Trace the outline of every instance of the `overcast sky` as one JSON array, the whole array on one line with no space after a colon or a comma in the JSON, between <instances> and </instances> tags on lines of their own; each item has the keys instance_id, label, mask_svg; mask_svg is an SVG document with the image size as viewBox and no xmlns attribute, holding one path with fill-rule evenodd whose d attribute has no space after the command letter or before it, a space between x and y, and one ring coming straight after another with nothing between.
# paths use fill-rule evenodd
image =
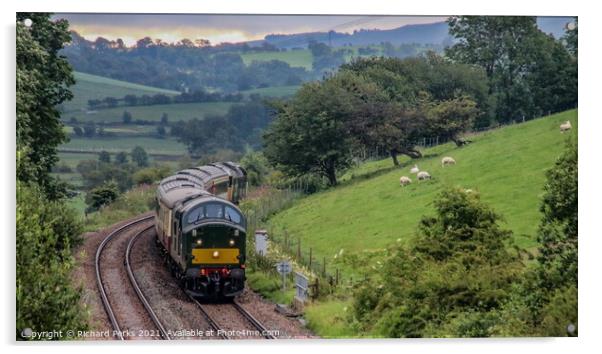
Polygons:
<instances>
[{"instance_id":1,"label":"overcast sky","mask_svg":"<svg viewBox=\"0 0 602 354\"><path fill-rule=\"evenodd\" d=\"M310 15L305 16L293 15L238 15L144 14L64 14L58 13L53 17L67 19L70 23L70 28L76 31L87 39L94 40L100 36L112 40L120 38L128 45L134 44L136 40L148 36L154 39L159 38L167 42L174 42L184 38L193 40L198 38L209 39L213 45L223 42L237 42L261 39L268 34L286 34L306 32L335 30L339 32L351 32L358 29L390 29L409 24L419 24L445 21L446 17L408 16L324 16Z\"/></svg>"}]
</instances>

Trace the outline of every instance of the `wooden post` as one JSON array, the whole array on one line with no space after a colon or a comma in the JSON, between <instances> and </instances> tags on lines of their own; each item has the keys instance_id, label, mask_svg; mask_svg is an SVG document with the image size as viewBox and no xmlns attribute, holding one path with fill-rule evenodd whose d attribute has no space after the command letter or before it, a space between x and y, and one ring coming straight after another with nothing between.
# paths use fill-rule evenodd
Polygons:
<instances>
[{"instance_id":1,"label":"wooden post","mask_svg":"<svg viewBox=\"0 0 602 354\"><path fill-rule=\"evenodd\" d=\"M338 285L339 283L339 270L337 267L336 271L335 280L335 284Z\"/></svg>"},{"instance_id":2,"label":"wooden post","mask_svg":"<svg viewBox=\"0 0 602 354\"><path fill-rule=\"evenodd\" d=\"M297 259L300 260L301 258L301 243L300 238L298 238L297 251Z\"/></svg>"},{"instance_id":3,"label":"wooden post","mask_svg":"<svg viewBox=\"0 0 602 354\"><path fill-rule=\"evenodd\" d=\"M323 260L323 272L322 270L323 275L326 275L326 258L324 255Z\"/></svg>"},{"instance_id":4,"label":"wooden post","mask_svg":"<svg viewBox=\"0 0 602 354\"><path fill-rule=\"evenodd\" d=\"M310 246L309 251L309 268L311 271L312 267L312 249Z\"/></svg>"}]
</instances>

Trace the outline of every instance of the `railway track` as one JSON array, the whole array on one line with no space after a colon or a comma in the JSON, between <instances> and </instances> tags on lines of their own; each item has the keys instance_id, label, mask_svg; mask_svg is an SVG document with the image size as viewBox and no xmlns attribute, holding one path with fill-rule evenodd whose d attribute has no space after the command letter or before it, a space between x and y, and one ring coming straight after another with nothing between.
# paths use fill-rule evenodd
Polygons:
<instances>
[{"instance_id":1,"label":"railway track","mask_svg":"<svg viewBox=\"0 0 602 354\"><path fill-rule=\"evenodd\" d=\"M98 246L95 257L95 266L97 286L101 297L102 303L113 329L114 337L119 340L125 340L123 328L117 318L114 307L109 298L110 291L108 291L101 269L101 259L107 245L121 234L134 233L128 240L126 249L123 255L125 270L131 286L144 310L146 315L152 322L160 335L160 339L157 335L150 338L157 339L171 340L169 333L151 306L140 286L132 266L131 256L133 247L139 237L153 228L153 223L135 232L131 229L138 227L153 219L153 215L137 219L119 227L108 234ZM268 339L276 339L265 326L239 304L235 300L231 303L220 305L204 305L187 293L189 299L194 303L209 326L216 334L218 338L228 340L234 338L227 335L228 329L223 329L219 322L214 319L210 312L222 311L216 308L208 312L206 306L225 306L234 309L245 321L238 320L239 324L229 329L238 330L248 330L250 325L252 329L259 332L259 336ZM113 298L114 304L121 299ZM233 323L227 323L230 327ZM233 315L230 317L238 317ZM233 320L229 322L237 322Z\"/></svg>"},{"instance_id":2,"label":"railway track","mask_svg":"<svg viewBox=\"0 0 602 354\"><path fill-rule=\"evenodd\" d=\"M111 303L108 296L101 269L101 257L107 245L120 234L124 233L133 228L153 219L152 215L129 222L114 230L106 236L98 247L95 257L96 279L99 292L101 296L102 303L113 329L114 336L120 340L124 340L123 331L118 321ZM158 318L150 306L139 286L131 268L130 256L132 245L139 236L154 226L151 225L136 233L130 240L124 255L125 260L124 262L127 274L131 284L134 290L152 322L154 323L162 338L167 340L171 339Z\"/></svg>"},{"instance_id":3,"label":"railway track","mask_svg":"<svg viewBox=\"0 0 602 354\"><path fill-rule=\"evenodd\" d=\"M245 321L253 327L253 329L259 332L261 337L268 339L277 339L266 327L238 303L235 300L231 303L215 305L206 305L202 304L192 296L188 295L189 299L195 303L206 320L221 339L235 339L225 334L228 330L222 328L218 321L215 320L206 307L217 306L221 307L222 306L234 308L236 313L240 314ZM217 308L216 311L223 312L223 309ZM247 329L239 327L237 330Z\"/></svg>"},{"instance_id":4,"label":"railway track","mask_svg":"<svg viewBox=\"0 0 602 354\"><path fill-rule=\"evenodd\" d=\"M150 225L150 226L139 232L134 235L130 240L127 247L125 255L125 264L129 279L138 297L147 311L150 317L156 326L159 330L163 339L167 340L171 340L169 334L152 308L150 304L144 295L132 270L131 265L131 250L133 245L136 241L139 236L146 232L154 227L154 225Z\"/></svg>"},{"instance_id":5,"label":"railway track","mask_svg":"<svg viewBox=\"0 0 602 354\"><path fill-rule=\"evenodd\" d=\"M240 314L248 320L262 335L264 337L267 339L278 339L270 333L264 325L260 322L246 310L238 303L237 303L235 299L232 304Z\"/></svg>"}]
</instances>

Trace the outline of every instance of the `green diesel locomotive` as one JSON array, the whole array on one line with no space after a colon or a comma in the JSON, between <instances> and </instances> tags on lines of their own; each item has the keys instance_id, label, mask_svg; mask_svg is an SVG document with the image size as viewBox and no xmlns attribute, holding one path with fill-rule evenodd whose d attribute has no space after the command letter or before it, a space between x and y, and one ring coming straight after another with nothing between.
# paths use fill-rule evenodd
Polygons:
<instances>
[{"instance_id":1,"label":"green diesel locomotive","mask_svg":"<svg viewBox=\"0 0 602 354\"><path fill-rule=\"evenodd\" d=\"M220 162L184 170L162 180L157 188L155 223L157 242L172 273L190 295L202 298L234 297L243 291L245 279L246 219L236 204L245 196L247 188L247 179L246 172L240 165L230 162Z\"/></svg>"}]
</instances>

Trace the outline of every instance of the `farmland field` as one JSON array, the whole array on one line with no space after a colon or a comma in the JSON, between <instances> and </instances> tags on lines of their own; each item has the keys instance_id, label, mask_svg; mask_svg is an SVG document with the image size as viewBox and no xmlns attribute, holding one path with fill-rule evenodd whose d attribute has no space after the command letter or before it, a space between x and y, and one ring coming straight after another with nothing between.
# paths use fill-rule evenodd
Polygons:
<instances>
[{"instance_id":1,"label":"farmland field","mask_svg":"<svg viewBox=\"0 0 602 354\"><path fill-rule=\"evenodd\" d=\"M172 155L186 155L186 146L171 138L161 139L149 137L123 137L91 138L84 138L72 137L70 142L61 145L61 149L66 150L71 150L97 152L104 150L113 153L121 151L130 152L135 146L142 146L149 154ZM66 155L61 155L61 159Z\"/></svg>"},{"instance_id":2,"label":"farmland field","mask_svg":"<svg viewBox=\"0 0 602 354\"><path fill-rule=\"evenodd\" d=\"M138 95L151 95L159 93L170 95L175 95L180 94L176 91L136 84L124 81L116 80L104 77L78 72L74 72L76 84L70 88L74 95L73 100L64 103L63 107L66 112L78 111L86 108L90 99L102 99L109 96L119 98L129 94Z\"/></svg>"},{"instance_id":3,"label":"farmland field","mask_svg":"<svg viewBox=\"0 0 602 354\"><path fill-rule=\"evenodd\" d=\"M391 158L367 163L347 173L340 186L304 198L288 209L270 218L270 227L275 231L274 238L284 229L293 238L300 238L305 247L312 247L316 257L326 257L332 263L334 255L342 249L346 252L377 251L398 240L403 243L413 237L420 217L434 214L433 202L444 187L469 188L479 192L484 200L506 219L502 226L513 231L516 243L522 248L532 250L536 244L535 237L541 214L539 210L545 178L545 172L552 167L556 159L563 152L565 139L570 135L576 138L578 117L576 109L543 118L482 133L470 138L474 141L463 149L447 144L423 151L428 157L412 161L406 158L401 159L402 168L393 168ZM431 181L418 183L408 169L415 163L434 177ZM560 134L558 125L569 119L573 124L573 130L568 134ZM453 156L458 163L454 166L442 168L440 162L443 156ZM403 188L398 184L401 175L412 176L413 184Z\"/></svg>"},{"instance_id":4,"label":"farmland field","mask_svg":"<svg viewBox=\"0 0 602 354\"><path fill-rule=\"evenodd\" d=\"M241 92L248 95L251 94L256 93L266 97L285 97L294 95L298 90L302 86L296 85L292 85L290 86L278 86L262 88L252 89L243 91Z\"/></svg>"},{"instance_id":5,"label":"farmland field","mask_svg":"<svg viewBox=\"0 0 602 354\"><path fill-rule=\"evenodd\" d=\"M313 57L311 53L307 48L303 50L291 50L284 52L270 52L250 53L240 54L245 65L249 65L254 61L261 61L280 60L286 62L292 67L303 67L308 70L312 70L312 63Z\"/></svg>"},{"instance_id":6,"label":"farmland field","mask_svg":"<svg viewBox=\"0 0 602 354\"><path fill-rule=\"evenodd\" d=\"M62 115L62 120L68 120L74 116L79 122L87 122L91 121L98 122L122 122L122 116L124 111L130 112L134 121L138 119L150 121L160 121L163 113L167 113L170 121L189 120L195 118L201 119L209 115L223 115L227 112L232 103L228 102L204 102L202 103L192 103L170 104L162 105L119 107L99 110L92 114L80 111Z\"/></svg>"}]
</instances>

